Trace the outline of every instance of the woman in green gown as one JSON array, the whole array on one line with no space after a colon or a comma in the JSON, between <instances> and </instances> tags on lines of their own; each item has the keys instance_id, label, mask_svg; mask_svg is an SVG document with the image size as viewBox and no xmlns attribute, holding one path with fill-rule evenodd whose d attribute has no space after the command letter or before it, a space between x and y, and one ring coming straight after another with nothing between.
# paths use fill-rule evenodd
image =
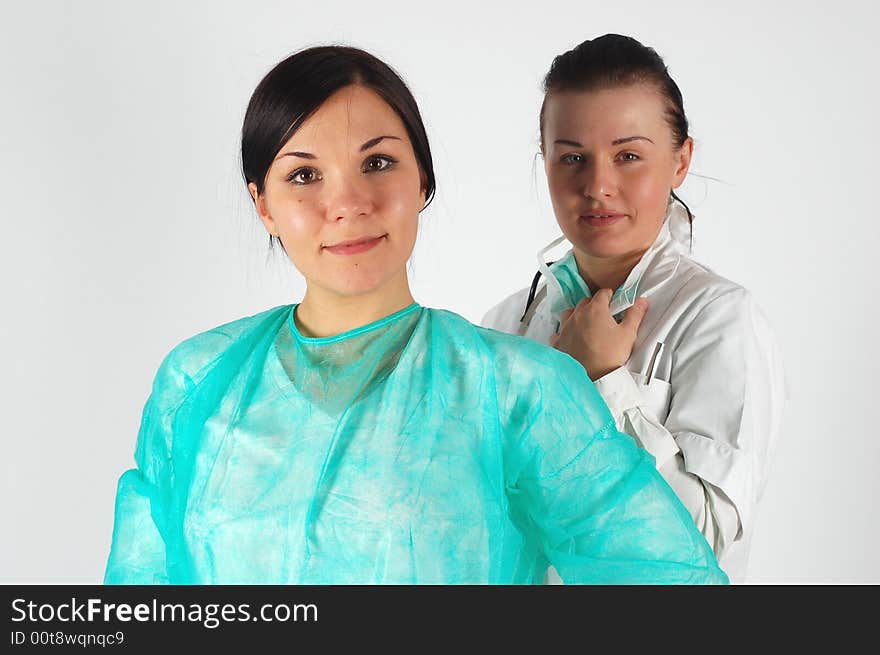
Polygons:
<instances>
[{"instance_id":1,"label":"woman in green gown","mask_svg":"<svg viewBox=\"0 0 880 655\"><path fill-rule=\"evenodd\" d=\"M410 293L406 265L414 246L419 215L434 193L434 174L427 138L414 98L390 67L361 50L320 46L291 55L266 75L251 97L242 132L242 166L259 218L307 281L303 301L230 322L181 342L162 362L144 411L135 456L137 467L122 474L117 493L115 523L105 582L126 584L291 583L540 583L550 562L568 583L726 583L707 543L643 450L616 429L612 415L575 360L546 346L472 325L456 313L419 306Z\"/></svg>"}]
</instances>

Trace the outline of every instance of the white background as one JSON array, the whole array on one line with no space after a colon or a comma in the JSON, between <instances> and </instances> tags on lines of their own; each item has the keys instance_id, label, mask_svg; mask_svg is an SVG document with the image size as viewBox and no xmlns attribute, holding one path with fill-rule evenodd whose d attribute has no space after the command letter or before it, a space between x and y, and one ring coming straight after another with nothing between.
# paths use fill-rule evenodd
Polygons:
<instances>
[{"instance_id":1,"label":"white background","mask_svg":"<svg viewBox=\"0 0 880 655\"><path fill-rule=\"evenodd\" d=\"M0 281L2 288L0 415L2 490L0 498L0 583L100 583L110 542L116 480L132 459L139 418L156 368L166 352L185 337L230 320L300 299L304 283L280 255L271 255L239 173L239 134L246 104L257 82L280 59L304 46L339 42L370 49L405 77L421 106L434 154L439 194L424 216L412 267L415 297L424 305L449 308L476 322L491 305L532 279L537 249L557 234L537 149L540 82L554 55L607 31L629 34L660 51L683 92L697 146L693 173L682 190L695 213L695 258L753 291L780 337L792 394L754 538L749 581L759 583L880 583L878 500L880 453L876 424L878 361L874 269L878 255L878 12L870 2L742 2L716 9L703 2L551 2L488 5L476 2L22 2L6 5L0 23Z\"/></svg>"}]
</instances>

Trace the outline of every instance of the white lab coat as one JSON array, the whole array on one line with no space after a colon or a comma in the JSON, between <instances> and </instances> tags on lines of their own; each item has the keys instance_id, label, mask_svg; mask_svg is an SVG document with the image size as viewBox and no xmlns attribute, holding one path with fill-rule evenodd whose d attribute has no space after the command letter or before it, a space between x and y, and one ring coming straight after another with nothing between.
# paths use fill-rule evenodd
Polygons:
<instances>
[{"instance_id":1,"label":"white lab coat","mask_svg":"<svg viewBox=\"0 0 880 655\"><path fill-rule=\"evenodd\" d=\"M657 468L677 494L716 553L720 565L734 583L744 581L756 507L766 484L768 468L778 436L785 391L782 363L777 343L766 319L748 291L696 262L687 255L688 227L686 215L678 203L672 203L656 241L637 264L611 303L612 314L620 314L640 296L649 298L649 308L639 328L633 351L625 365L594 382L615 417L619 430L626 432L655 457ZM524 318L529 289L520 290L490 310L482 321L484 326L519 335L547 344L558 327L558 314L550 310L562 304L559 284L543 262L544 249L538 255L545 278ZM650 372L650 364L658 342L664 345Z\"/></svg>"}]
</instances>

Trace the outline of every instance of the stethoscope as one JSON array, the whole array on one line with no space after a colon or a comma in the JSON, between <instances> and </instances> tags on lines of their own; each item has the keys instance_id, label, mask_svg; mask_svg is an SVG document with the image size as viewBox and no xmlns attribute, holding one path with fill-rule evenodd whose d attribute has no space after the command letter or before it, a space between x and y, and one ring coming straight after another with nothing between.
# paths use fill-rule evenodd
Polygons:
<instances>
[{"instance_id":1,"label":"stethoscope","mask_svg":"<svg viewBox=\"0 0 880 655\"><path fill-rule=\"evenodd\" d=\"M543 271L539 269L534 276L530 286L528 297L523 314L520 319L520 323L524 322L529 311L535 301L538 285L543 274ZM547 264L548 267L555 263L555 261Z\"/></svg>"}]
</instances>

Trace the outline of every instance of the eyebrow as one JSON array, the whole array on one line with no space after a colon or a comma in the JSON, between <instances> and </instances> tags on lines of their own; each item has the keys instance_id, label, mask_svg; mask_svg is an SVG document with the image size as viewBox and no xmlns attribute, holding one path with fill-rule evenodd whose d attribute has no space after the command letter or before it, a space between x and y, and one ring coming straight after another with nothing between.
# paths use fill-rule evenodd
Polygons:
<instances>
[{"instance_id":1,"label":"eyebrow","mask_svg":"<svg viewBox=\"0 0 880 655\"><path fill-rule=\"evenodd\" d=\"M363 152L373 147L385 139L392 139L400 141L403 140L398 137L390 135L383 135L371 139L363 143L359 148L359 152ZM275 160L288 156L292 156L312 160L317 159L316 155L303 151L291 151L280 154Z\"/></svg>"},{"instance_id":2,"label":"eyebrow","mask_svg":"<svg viewBox=\"0 0 880 655\"><path fill-rule=\"evenodd\" d=\"M276 158L276 160L288 156L292 156L301 158L306 159L316 159L316 156L310 153L301 151L291 151L280 154Z\"/></svg>"},{"instance_id":3,"label":"eyebrow","mask_svg":"<svg viewBox=\"0 0 880 655\"><path fill-rule=\"evenodd\" d=\"M564 139L556 139L553 144L562 145L567 145L575 147L583 147L583 145L576 141Z\"/></svg>"},{"instance_id":4,"label":"eyebrow","mask_svg":"<svg viewBox=\"0 0 880 655\"><path fill-rule=\"evenodd\" d=\"M649 142L653 144L654 142L650 138L643 136L635 135L633 136L625 137L613 140L611 145L619 145L630 142L638 140L644 140Z\"/></svg>"},{"instance_id":5,"label":"eyebrow","mask_svg":"<svg viewBox=\"0 0 880 655\"><path fill-rule=\"evenodd\" d=\"M385 139L392 139L400 141L401 139L398 137L390 135L382 135L369 140L362 144L358 151L362 152L373 147Z\"/></svg>"},{"instance_id":6,"label":"eyebrow","mask_svg":"<svg viewBox=\"0 0 880 655\"><path fill-rule=\"evenodd\" d=\"M638 135L619 138L612 141L612 145L615 146L638 140L644 140L654 144L653 140L647 137ZM553 144L572 146L580 148L584 147L581 143L573 140L563 139L556 139Z\"/></svg>"}]
</instances>

